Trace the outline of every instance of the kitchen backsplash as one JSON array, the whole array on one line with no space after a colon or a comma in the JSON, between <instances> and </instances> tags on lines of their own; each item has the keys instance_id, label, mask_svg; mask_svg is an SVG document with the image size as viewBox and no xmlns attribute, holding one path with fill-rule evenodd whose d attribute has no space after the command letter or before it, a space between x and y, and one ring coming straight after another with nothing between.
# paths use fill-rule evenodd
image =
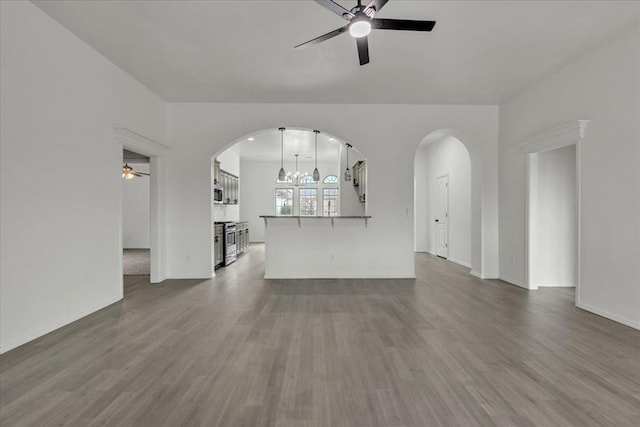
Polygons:
<instances>
[{"instance_id":1,"label":"kitchen backsplash","mask_svg":"<svg viewBox=\"0 0 640 427\"><path fill-rule=\"evenodd\" d=\"M239 205L213 204L214 212L214 221L232 221L237 222L240 220L239 215Z\"/></svg>"}]
</instances>

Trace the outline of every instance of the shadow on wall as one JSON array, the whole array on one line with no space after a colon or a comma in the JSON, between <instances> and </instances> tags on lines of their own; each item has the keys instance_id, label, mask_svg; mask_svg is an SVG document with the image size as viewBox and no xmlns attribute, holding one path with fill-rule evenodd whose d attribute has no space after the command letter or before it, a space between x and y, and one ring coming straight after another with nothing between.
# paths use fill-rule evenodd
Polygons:
<instances>
[{"instance_id":1,"label":"shadow on wall","mask_svg":"<svg viewBox=\"0 0 640 427\"><path fill-rule=\"evenodd\" d=\"M449 132L442 130L433 132L424 139L416 151L414 162L414 209L415 251L438 255L465 266L471 268L471 164L469 152L463 143Z\"/></svg>"}]
</instances>

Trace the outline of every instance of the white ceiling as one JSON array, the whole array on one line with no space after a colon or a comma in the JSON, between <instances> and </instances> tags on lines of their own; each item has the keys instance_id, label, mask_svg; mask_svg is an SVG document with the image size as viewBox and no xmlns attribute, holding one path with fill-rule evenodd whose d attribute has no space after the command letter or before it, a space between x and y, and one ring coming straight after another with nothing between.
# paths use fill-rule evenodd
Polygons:
<instances>
[{"instance_id":1,"label":"white ceiling","mask_svg":"<svg viewBox=\"0 0 640 427\"><path fill-rule=\"evenodd\" d=\"M344 25L345 21L311 1L172 1L78 1L38 0L36 5L167 101L236 102L363 103L421 103L494 104L524 88L577 56L599 45L638 22L640 1L390 1L378 16L386 18L434 19L438 22L432 33L375 30L369 37L371 64L359 67L354 40L346 34L303 50L294 50L293 46ZM356 2L339 2L349 9Z\"/></svg>"},{"instance_id":2,"label":"white ceiling","mask_svg":"<svg viewBox=\"0 0 640 427\"><path fill-rule=\"evenodd\" d=\"M231 148L235 151L244 159L255 161L281 161L281 134L279 130L273 129L255 133L240 141ZM310 162L315 160L315 135L312 131L299 129L286 129L284 133L284 159L286 163L294 162L294 154L299 154L299 162ZM319 133L318 138L318 162L334 162L338 161L341 142L329 135ZM250 142L249 138L255 139Z\"/></svg>"}]
</instances>

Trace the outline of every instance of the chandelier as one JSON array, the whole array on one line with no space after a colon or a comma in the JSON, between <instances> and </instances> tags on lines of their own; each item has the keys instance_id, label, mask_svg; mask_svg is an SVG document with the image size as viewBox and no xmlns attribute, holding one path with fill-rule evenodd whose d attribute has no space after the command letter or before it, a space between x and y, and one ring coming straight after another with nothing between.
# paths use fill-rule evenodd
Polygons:
<instances>
[{"instance_id":1,"label":"chandelier","mask_svg":"<svg viewBox=\"0 0 640 427\"><path fill-rule=\"evenodd\" d=\"M295 154L295 174L290 172L286 174L287 182L291 183L295 186L302 186L307 184L307 178L309 175L307 172L301 173L298 168L298 160L299 154Z\"/></svg>"},{"instance_id":2,"label":"chandelier","mask_svg":"<svg viewBox=\"0 0 640 427\"><path fill-rule=\"evenodd\" d=\"M278 176L275 182L281 184L288 184L296 186L303 186L309 183L314 183L318 181L319 177L319 172L317 168L317 135L319 131L314 131L316 135L316 166L313 177L304 171L304 173L299 171L298 160L299 154L295 154L295 172L285 172L283 164L284 162L284 135L285 127L278 128L281 134L281 167L278 173ZM317 174L318 178L315 178Z\"/></svg>"}]
</instances>

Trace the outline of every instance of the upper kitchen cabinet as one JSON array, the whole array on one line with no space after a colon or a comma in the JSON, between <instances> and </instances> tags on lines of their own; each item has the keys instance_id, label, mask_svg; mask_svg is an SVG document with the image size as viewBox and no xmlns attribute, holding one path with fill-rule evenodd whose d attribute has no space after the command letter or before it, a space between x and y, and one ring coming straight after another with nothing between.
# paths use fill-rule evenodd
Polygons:
<instances>
[{"instance_id":1,"label":"upper kitchen cabinet","mask_svg":"<svg viewBox=\"0 0 640 427\"><path fill-rule=\"evenodd\" d=\"M353 184L355 188L357 186L358 198L361 203L366 203L366 189L367 185L366 166L366 160L360 160L355 163L352 168L353 172Z\"/></svg>"},{"instance_id":2,"label":"upper kitchen cabinet","mask_svg":"<svg viewBox=\"0 0 640 427\"><path fill-rule=\"evenodd\" d=\"M220 184L223 190L223 203L228 204L238 204L239 194L238 195L239 183L239 177L221 169L220 172Z\"/></svg>"},{"instance_id":3,"label":"upper kitchen cabinet","mask_svg":"<svg viewBox=\"0 0 640 427\"><path fill-rule=\"evenodd\" d=\"M221 185L220 178L220 160L219 162L216 158L214 161L214 171L213 173L214 185Z\"/></svg>"},{"instance_id":4,"label":"upper kitchen cabinet","mask_svg":"<svg viewBox=\"0 0 640 427\"><path fill-rule=\"evenodd\" d=\"M213 184L222 191L222 198L221 203L231 205L236 205L239 201L239 174L237 173L239 168L239 160L237 156L233 157L229 156L226 151L213 161Z\"/></svg>"}]
</instances>

